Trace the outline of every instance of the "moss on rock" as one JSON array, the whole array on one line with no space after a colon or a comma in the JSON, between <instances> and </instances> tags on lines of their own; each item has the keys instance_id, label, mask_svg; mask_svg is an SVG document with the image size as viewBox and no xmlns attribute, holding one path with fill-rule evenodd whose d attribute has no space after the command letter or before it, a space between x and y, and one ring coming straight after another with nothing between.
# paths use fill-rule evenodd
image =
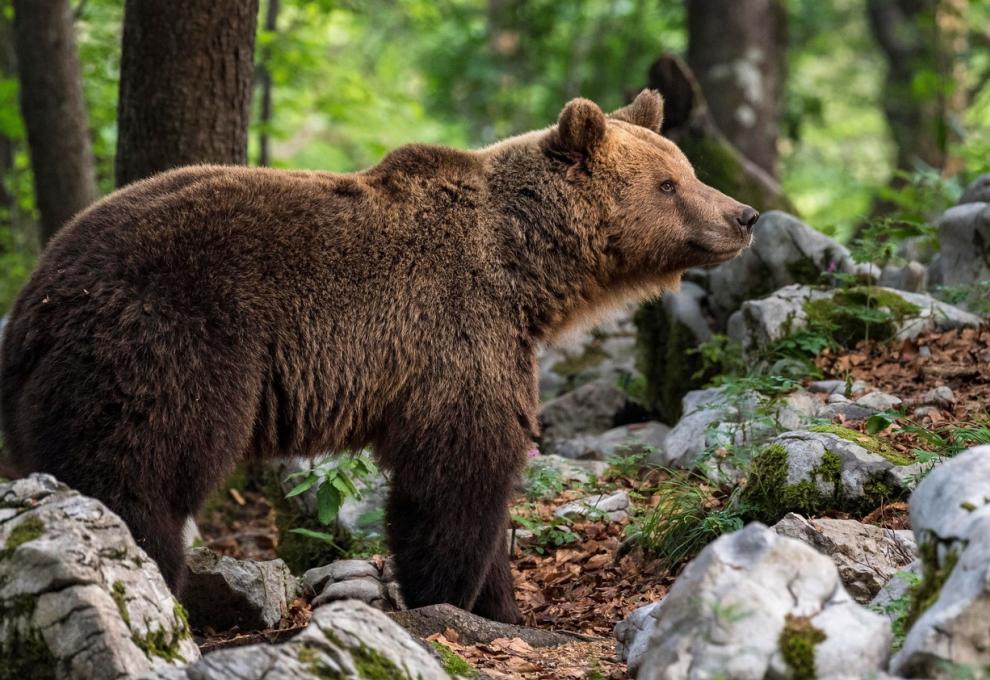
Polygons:
<instances>
[{"instance_id":1,"label":"moss on rock","mask_svg":"<svg viewBox=\"0 0 990 680\"><path fill-rule=\"evenodd\" d=\"M681 416L681 400L689 391L700 388L709 376L698 375L703 368L700 354L691 351L699 345L689 328L673 319L668 315L661 301L657 299L645 303L637 310L634 319L637 330L637 366L645 378L644 406L656 412L663 422L676 422Z\"/></svg>"},{"instance_id":2,"label":"moss on rock","mask_svg":"<svg viewBox=\"0 0 990 680\"><path fill-rule=\"evenodd\" d=\"M781 444L771 444L754 458L740 499L748 518L756 519L767 524L774 524L789 512L809 514L840 507L842 503L843 489L841 482L842 460L835 452L826 451L818 465L811 472L810 477L793 484L788 483L788 452ZM820 489L819 481L832 485L832 493L826 493Z\"/></svg>"},{"instance_id":3,"label":"moss on rock","mask_svg":"<svg viewBox=\"0 0 990 680\"><path fill-rule=\"evenodd\" d=\"M918 550L922 568L921 580L909 588L909 606L904 622L904 630L909 630L918 619L937 601L943 587L959 560L959 549L955 546L949 546L940 561L939 556L939 543L935 537L929 536L918 542Z\"/></svg>"},{"instance_id":4,"label":"moss on rock","mask_svg":"<svg viewBox=\"0 0 990 680\"><path fill-rule=\"evenodd\" d=\"M43 533L46 527L40 518L32 516L25 519L19 523L12 529L5 542L4 549L0 554L0 559L10 557L20 545L39 538Z\"/></svg>"},{"instance_id":5,"label":"moss on rock","mask_svg":"<svg viewBox=\"0 0 990 680\"><path fill-rule=\"evenodd\" d=\"M780 652L785 662L791 670L793 680L814 680L817 676L815 658L815 648L826 639L825 633L813 625L808 618L788 615L778 641Z\"/></svg>"},{"instance_id":6,"label":"moss on rock","mask_svg":"<svg viewBox=\"0 0 990 680\"><path fill-rule=\"evenodd\" d=\"M858 286L847 289L836 290L830 298L813 299L805 302L803 308L808 320L808 327L829 334L840 346L852 348L860 341L867 339L884 341L893 338L899 324L905 319L917 316L920 312L920 308L891 291L875 286Z\"/></svg>"},{"instance_id":7,"label":"moss on rock","mask_svg":"<svg viewBox=\"0 0 990 680\"><path fill-rule=\"evenodd\" d=\"M377 651L364 645L349 649L360 677L364 680L400 680L409 677L406 673L387 658Z\"/></svg>"},{"instance_id":8,"label":"moss on rock","mask_svg":"<svg viewBox=\"0 0 990 680\"><path fill-rule=\"evenodd\" d=\"M813 432L833 434L858 445L870 452L880 456L896 465L908 465L914 463L914 459L900 453L887 443L874 436L838 425L830 424L812 426L809 430Z\"/></svg>"},{"instance_id":9,"label":"moss on rock","mask_svg":"<svg viewBox=\"0 0 990 680\"><path fill-rule=\"evenodd\" d=\"M441 642L434 640L429 643L440 657L443 670L449 675L453 677L472 678L478 676L478 671L471 666L466 660Z\"/></svg>"},{"instance_id":10,"label":"moss on rock","mask_svg":"<svg viewBox=\"0 0 990 680\"><path fill-rule=\"evenodd\" d=\"M112 585L111 596L117 607L123 621L130 627L131 622L129 612L126 603L126 596L125 587L122 581L116 580Z\"/></svg>"},{"instance_id":11,"label":"moss on rock","mask_svg":"<svg viewBox=\"0 0 990 680\"><path fill-rule=\"evenodd\" d=\"M187 614L182 605L176 602L173 608L173 627L170 629L163 626L153 630L149 630L144 636L132 632L132 641L149 657L158 657L169 663L182 662L188 662L180 652L181 643L191 637Z\"/></svg>"}]
</instances>

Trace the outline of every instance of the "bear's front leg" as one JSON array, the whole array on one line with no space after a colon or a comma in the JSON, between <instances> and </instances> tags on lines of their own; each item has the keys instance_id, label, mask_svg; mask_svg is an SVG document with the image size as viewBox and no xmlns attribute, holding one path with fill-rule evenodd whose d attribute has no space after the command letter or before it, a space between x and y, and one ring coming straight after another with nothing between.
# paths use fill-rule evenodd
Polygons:
<instances>
[{"instance_id":1,"label":"bear's front leg","mask_svg":"<svg viewBox=\"0 0 990 680\"><path fill-rule=\"evenodd\" d=\"M507 507L530 440L515 418L508 422L482 427L480 431L431 433L429 446L420 441L411 447L407 438L400 450L387 452L393 472L386 519L389 544L394 554L403 598L410 608L445 602L499 621L515 623L521 618L514 599L506 545Z\"/></svg>"}]
</instances>

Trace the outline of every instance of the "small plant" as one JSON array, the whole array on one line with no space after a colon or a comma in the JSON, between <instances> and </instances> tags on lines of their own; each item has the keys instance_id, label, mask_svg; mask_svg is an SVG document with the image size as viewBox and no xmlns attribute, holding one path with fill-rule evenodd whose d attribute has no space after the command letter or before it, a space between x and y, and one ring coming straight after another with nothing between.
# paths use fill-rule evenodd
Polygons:
<instances>
[{"instance_id":1,"label":"small plant","mask_svg":"<svg viewBox=\"0 0 990 680\"><path fill-rule=\"evenodd\" d=\"M532 533L532 538L527 540L526 549L541 555L545 554L550 550L580 541L580 537L572 530L570 519L555 516L548 521L544 521L539 518L534 518L519 514L513 514L512 519L516 524Z\"/></svg>"},{"instance_id":2,"label":"small plant","mask_svg":"<svg viewBox=\"0 0 990 680\"><path fill-rule=\"evenodd\" d=\"M606 471L606 477L637 477L647 464L647 459L657 450L649 445L642 445L632 452L625 455L617 454L607 458L608 467ZM620 447L618 451L630 451L629 447Z\"/></svg>"},{"instance_id":3,"label":"small plant","mask_svg":"<svg viewBox=\"0 0 990 680\"><path fill-rule=\"evenodd\" d=\"M561 472L550 464L537 457L528 464L524 472L524 493L529 500L546 499L554 498L564 490L565 482Z\"/></svg>"},{"instance_id":4,"label":"small plant","mask_svg":"<svg viewBox=\"0 0 990 680\"><path fill-rule=\"evenodd\" d=\"M644 548L660 557L665 568L673 570L694 556L709 543L723 534L743 528L743 520L730 501L723 504L704 480L692 475L680 472L671 472L670 478L660 483L655 492L658 502L653 510L645 513L627 529L630 537L639 542Z\"/></svg>"},{"instance_id":5,"label":"small plant","mask_svg":"<svg viewBox=\"0 0 990 680\"><path fill-rule=\"evenodd\" d=\"M478 676L478 671L466 660L444 644L436 640L431 640L430 645L440 657L442 667L449 676L456 678L473 678Z\"/></svg>"},{"instance_id":6,"label":"small plant","mask_svg":"<svg viewBox=\"0 0 990 680\"><path fill-rule=\"evenodd\" d=\"M358 484L367 480L378 473L377 468L367 453L362 452L357 454L348 454L341 457L329 460L307 470L290 474L286 480L301 479L284 497L291 498L316 487L317 517L321 524L327 526L333 523L344 501L349 497L360 499L361 493ZM305 528L292 528L291 532L331 544L336 545L334 535L328 533Z\"/></svg>"},{"instance_id":7,"label":"small plant","mask_svg":"<svg viewBox=\"0 0 990 680\"><path fill-rule=\"evenodd\" d=\"M886 605L870 605L873 610L890 618L893 637L892 650L897 651L902 647L908 630L907 622L911 604L911 592L919 588L921 581L921 575L908 571L896 573L894 578L903 581L907 587L902 595L889 601Z\"/></svg>"}]
</instances>

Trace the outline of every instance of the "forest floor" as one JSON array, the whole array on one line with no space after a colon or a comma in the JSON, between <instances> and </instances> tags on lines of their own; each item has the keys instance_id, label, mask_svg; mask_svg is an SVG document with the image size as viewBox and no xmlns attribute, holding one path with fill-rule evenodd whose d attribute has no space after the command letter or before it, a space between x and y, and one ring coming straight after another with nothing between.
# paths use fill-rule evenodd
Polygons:
<instances>
[{"instance_id":1,"label":"forest floor","mask_svg":"<svg viewBox=\"0 0 990 680\"><path fill-rule=\"evenodd\" d=\"M492 678L618 679L627 677L625 666L615 656L614 626L636 608L663 598L677 576L663 562L624 540L629 519L613 523L604 519L574 521L561 533L547 532L515 543L511 560L517 595L527 626L582 634L592 639L556 647L534 648L519 639L498 639L486 644L462 644L453 629L434 637ZM874 388L900 396L905 401L900 416L890 415L889 424L878 433L901 453L914 457L971 441L958 441L960 432L989 432L986 408L990 400L990 330L966 330L921 335L917 340L891 344L861 343L856 350L839 354L823 353L815 362L826 378L863 380ZM277 531L273 506L260 492L235 489L211 505L210 511L198 520L205 546L232 557L260 560L276 558ZM641 513L660 501L652 492L668 474L661 470L614 466L596 482L598 491L626 490ZM293 604L292 620L280 630L241 635L238 631L200 631L199 641L204 650L262 640L280 641L305 625L310 605L302 597ZM553 527L553 510L589 491L565 487L536 500L520 495L511 510L519 527L542 524ZM893 529L911 528L906 503L891 503L875 509L859 520ZM924 392L941 385L951 387L956 401L928 409L921 417L913 414L913 402ZM840 423L865 432L866 420Z\"/></svg>"}]
</instances>

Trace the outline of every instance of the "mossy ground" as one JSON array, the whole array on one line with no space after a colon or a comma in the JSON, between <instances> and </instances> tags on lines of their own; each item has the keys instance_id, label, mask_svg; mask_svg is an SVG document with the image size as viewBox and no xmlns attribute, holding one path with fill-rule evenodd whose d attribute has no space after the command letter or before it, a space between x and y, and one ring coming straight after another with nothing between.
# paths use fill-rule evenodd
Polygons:
<instances>
[{"instance_id":1,"label":"mossy ground","mask_svg":"<svg viewBox=\"0 0 990 680\"><path fill-rule=\"evenodd\" d=\"M815 647L826 639L825 633L813 625L807 618L788 615L778 642L782 657L791 670L793 680L814 680L817 676L815 658Z\"/></svg>"}]
</instances>

